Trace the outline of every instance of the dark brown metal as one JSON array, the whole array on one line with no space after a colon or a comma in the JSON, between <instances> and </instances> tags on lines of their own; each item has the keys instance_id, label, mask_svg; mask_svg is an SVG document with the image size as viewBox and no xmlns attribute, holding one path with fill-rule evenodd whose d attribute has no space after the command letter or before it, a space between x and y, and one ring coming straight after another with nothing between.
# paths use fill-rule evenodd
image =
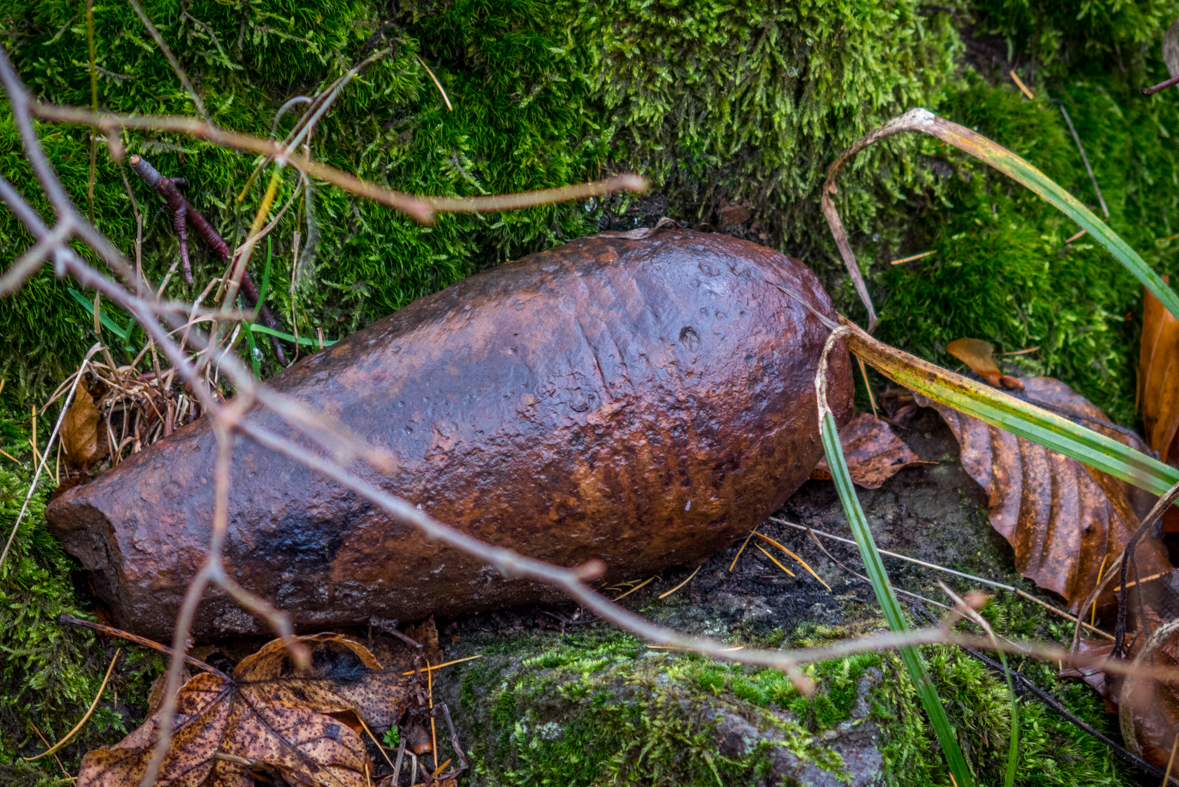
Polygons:
<instances>
[{"instance_id":1,"label":"dark brown metal","mask_svg":"<svg viewBox=\"0 0 1179 787\"><path fill-rule=\"evenodd\" d=\"M354 467L361 476L474 536L559 565L574 566L597 557L609 566L605 581L643 577L671 565L688 564L728 545L778 507L808 477L822 453L817 429L814 376L828 330L782 287L798 294L819 313L835 318L830 301L810 270L778 253L731 237L670 229L586 238L479 274L415 303L281 372L270 385L338 418L355 433L390 451L399 463L389 476ZM302 466L241 439L235 449L226 566L232 577L288 612L303 630L383 619L415 620L553 599L557 592L524 579L506 579L476 559L435 543ZM202 419L50 503L49 525L89 570L120 627L158 638L168 635L190 579L205 558L213 503L214 440L208 420ZM198 637L262 632L265 626L218 592L205 599L193 627ZM848 356L838 352L831 362L829 398L842 423L850 412L852 381ZM257 406L245 417L289 434L276 415Z\"/></svg>"}]
</instances>

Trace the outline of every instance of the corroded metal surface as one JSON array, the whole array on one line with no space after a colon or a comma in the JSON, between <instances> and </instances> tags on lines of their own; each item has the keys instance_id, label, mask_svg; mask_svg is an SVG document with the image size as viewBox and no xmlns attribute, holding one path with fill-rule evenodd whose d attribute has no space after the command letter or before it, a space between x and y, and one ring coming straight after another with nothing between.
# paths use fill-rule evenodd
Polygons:
<instances>
[{"instance_id":1,"label":"corroded metal surface","mask_svg":"<svg viewBox=\"0 0 1179 787\"><path fill-rule=\"evenodd\" d=\"M774 251L728 237L676 229L587 238L481 273L411 305L275 376L271 386L333 415L361 436L390 450L399 464L387 477L361 468L366 479L417 504L438 519L494 544L565 566L602 558L611 580L630 579L696 560L727 545L779 506L807 478L820 456L813 379L827 330L779 287L796 292L822 314L835 317L829 300L810 270ZM452 615L552 598L554 592L525 580L504 578L475 559L430 541L312 471L239 438L235 450L226 564L240 583L288 611L303 630L382 619L418 620L431 614ZM93 574L93 584L122 627L159 639L169 634L186 587L206 553L212 509L214 442L208 421L198 421L49 505L49 525ZM194 632L201 637L262 631L262 624L215 592L200 608ZM840 351L831 362L830 402L843 421L850 409L852 384L847 355ZM292 432L274 415L256 406L246 417L285 433Z\"/></svg>"}]
</instances>

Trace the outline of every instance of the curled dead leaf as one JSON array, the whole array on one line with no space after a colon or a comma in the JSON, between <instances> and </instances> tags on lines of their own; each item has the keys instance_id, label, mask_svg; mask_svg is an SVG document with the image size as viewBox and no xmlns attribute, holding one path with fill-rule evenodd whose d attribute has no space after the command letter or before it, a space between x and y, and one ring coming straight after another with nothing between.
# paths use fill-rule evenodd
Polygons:
<instances>
[{"instance_id":1,"label":"curled dead leaf","mask_svg":"<svg viewBox=\"0 0 1179 787\"><path fill-rule=\"evenodd\" d=\"M231 678L206 672L189 679L178 695L171 746L161 768L158 785L198 784L210 787L251 787L250 771L262 768L292 784L339 787L367 787L372 768L356 717L378 732L390 728L411 705L421 705L420 675L404 676L411 659L383 666L366 647L336 634L323 634L298 638L312 649L312 668L303 672L292 663L281 640L274 640L238 664ZM77 787L110 787L139 784L159 735L158 712L141 727L115 746L90 752L83 759Z\"/></svg>"},{"instance_id":2,"label":"curled dead leaf","mask_svg":"<svg viewBox=\"0 0 1179 787\"><path fill-rule=\"evenodd\" d=\"M1128 748L1161 768L1166 768L1179 727L1179 684L1133 673L1129 675L1109 675L1095 667L1069 669L1062 672L1061 677L1079 677L1099 693L1110 713L1118 713L1123 736ZM1159 576L1144 577L1140 582L1129 581L1131 595L1128 609L1132 612L1125 656L1136 665L1159 667L1179 667L1179 571L1171 571ZM1078 652L1096 658L1109 658L1114 642L1082 639Z\"/></svg>"},{"instance_id":3,"label":"curled dead leaf","mask_svg":"<svg viewBox=\"0 0 1179 787\"><path fill-rule=\"evenodd\" d=\"M95 458L99 449L98 430L100 415L93 399L88 390L80 384L62 422L61 433L62 446L68 462L75 467L82 467Z\"/></svg>"},{"instance_id":4,"label":"curled dead leaf","mask_svg":"<svg viewBox=\"0 0 1179 787\"><path fill-rule=\"evenodd\" d=\"M1062 455L943 406L935 406L953 432L961 448L961 465L989 494L988 515L993 526L1014 547L1016 568L1039 586L1062 595L1073 613L1096 585L1104 563L1119 556L1138 524L1127 484ZM1110 424L1104 412L1060 382L1049 378L1023 378L1021 382L1029 399L1140 450L1144 445ZM1137 557L1143 576L1171 569L1164 546L1155 539L1145 539ZM1111 591L1098 600L1101 606L1115 602Z\"/></svg>"},{"instance_id":5,"label":"curled dead leaf","mask_svg":"<svg viewBox=\"0 0 1179 787\"><path fill-rule=\"evenodd\" d=\"M855 414L850 422L838 432L850 475L854 483L868 489L877 489L888 479L906 467L924 463L904 442L899 439L888 424L872 414L860 412ZM827 461L822 459L812 474L812 478L819 480L829 480L831 476Z\"/></svg>"},{"instance_id":6,"label":"curled dead leaf","mask_svg":"<svg viewBox=\"0 0 1179 787\"><path fill-rule=\"evenodd\" d=\"M949 343L946 347L946 351L963 362L990 385L1010 390L1017 390L1023 387L1019 379L1003 374L993 358L994 347L988 342L971 338L961 338Z\"/></svg>"}]
</instances>

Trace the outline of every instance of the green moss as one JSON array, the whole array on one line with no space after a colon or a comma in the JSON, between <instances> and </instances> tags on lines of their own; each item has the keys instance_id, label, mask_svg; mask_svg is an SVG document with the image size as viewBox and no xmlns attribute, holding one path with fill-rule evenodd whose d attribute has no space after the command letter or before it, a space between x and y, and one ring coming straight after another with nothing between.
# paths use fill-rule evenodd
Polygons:
<instances>
[{"instance_id":1,"label":"green moss","mask_svg":"<svg viewBox=\"0 0 1179 787\"><path fill-rule=\"evenodd\" d=\"M722 223L713 212L724 201L747 201L756 208L762 240L798 252L829 248L829 233L817 210L819 185L833 157L869 130L913 105L937 105L950 79L960 44L947 13L907 0L885 4L863 0L808 3L743 0L676 1L617 0L599 4L583 4L578 28L593 52L597 84L616 130L613 154L621 162L652 177L670 197L669 213L692 220ZM913 143L903 141L868 152L863 165L848 178L848 222L856 226L880 206L881 196L921 182L923 174L912 161Z\"/></svg>"},{"instance_id":2,"label":"green moss","mask_svg":"<svg viewBox=\"0 0 1179 787\"><path fill-rule=\"evenodd\" d=\"M925 650L929 669L950 716L957 727L963 749L982 784L1002 783L1010 731L1010 698L1003 678L960 651L938 647ZM1135 781L1109 750L1042 705L1031 701L1019 703L1020 745L1016 785L1129 785ZM888 733L881 750L887 763L887 784L901 787L950 784L948 772L910 682L904 679L900 660L890 653L881 657L898 680L884 680L872 691L873 715ZM1040 686L1056 694L1068 707L1091 724L1109 733L1114 725L1110 723L1098 699L1086 686L1058 681L1051 670L1034 662L1017 665Z\"/></svg>"},{"instance_id":3,"label":"green moss","mask_svg":"<svg viewBox=\"0 0 1179 787\"><path fill-rule=\"evenodd\" d=\"M349 85L314 133L313 153L336 165L395 188L426 194L485 194L533 189L585 179L607 157L577 45L561 41L555 6L530 0L490 3L461 1L430 16L389 18L375 2L293 4L274 0L233 4L163 0L145 6L195 82L215 123L266 137L278 107L294 95L314 93L380 45L393 51ZM295 205L276 234L271 307L289 323L293 312L303 333L322 328L329 338L348 332L483 267L594 230L594 218L578 205L547 206L509 215L442 217L435 227L421 228L398 214L335 189L316 187L309 204ZM8 395L42 394L93 340L86 316L46 270L17 296L0 304L0 327L13 343L0 366L11 382ZM84 27L75 4L6 0L0 4L0 28L6 31L6 44L29 86L49 100L84 105L90 103ZM129 8L118 3L95 7L102 107L121 112L193 113L195 108ZM144 153L164 174L188 178L186 192L230 240L240 239L257 206L260 187L242 204L234 200L253 167L253 158L173 135L127 134L128 151ZM100 148L94 210L99 226L125 249L135 235L131 206L114 161ZM73 198L85 207L90 138L85 130L44 126L45 144ZM176 258L178 245L158 196L133 183L146 223L144 269L157 282ZM12 123L0 112L0 171L34 197L33 179L24 163ZM192 299L221 265L202 250L195 261L197 285L172 284L170 295ZM6 211L0 217L1 252L12 257L30 240ZM309 212L314 221L302 227L302 263L291 294L291 238L297 222ZM449 113L419 59L430 64L455 105ZM279 194L279 205L291 194L296 182L289 174ZM288 129L297 113L289 113L279 128Z\"/></svg>"},{"instance_id":4,"label":"green moss","mask_svg":"<svg viewBox=\"0 0 1179 787\"><path fill-rule=\"evenodd\" d=\"M0 783L34 784L62 776L53 757L30 764L19 762L21 756L33 756L46 748L33 730L34 724L48 740L57 741L80 719L96 694L116 646L108 641L104 645L89 631L63 626L56 620L61 613L81 617L71 578L77 567L45 529L43 516L48 487L43 484L33 497L0 572ZM75 774L82 754L91 749L113 742L140 723L153 680L162 671L163 661L155 655L125 651L102 700L81 733L58 754L65 767ZM32 474L28 432L19 424L0 416L0 449L25 460L22 468L4 458L0 468L0 528L6 541L27 495Z\"/></svg>"},{"instance_id":5,"label":"green moss","mask_svg":"<svg viewBox=\"0 0 1179 787\"><path fill-rule=\"evenodd\" d=\"M790 736L792 754L837 771L842 759L826 746L845 734L857 703L866 702L871 708L868 718L880 730L885 784L901 787L950 784L949 775L903 665L894 654L867 653L806 667L818 690L803 698L781 672L708 660L694 654L648 651L629 635L599 629L575 636L537 635L512 637L513 658L494 656L465 667L461 680L462 715L472 743L471 756L480 780L490 784L714 783L706 751L722 778L752 778L768 769L767 749L761 746L730 762L717 757L715 718L733 713ZM930 672L981 784L1001 783L1006 764L1011 706L1005 679L971 657L952 648L923 648ZM1021 735L1017 785L1129 785L1134 779L1106 748L1037 702L1018 703ZM1049 666L1017 659L1012 663L1093 726L1116 735L1099 699L1081 683L1059 681ZM1007 635L1050 636L1052 623L1038 607L1011 595L996 599L983 612ZM793 646L814 646L862 632L813 624L794 631ZM487 652L506 641L489 638L465 643L472 652ZM681 742L678 747L664 750L664 738ZM1005 624L1018 620L1018 630Z\"/></svg>"},{"instance_id":6,"label":"green moss","mask_svg":"<svg viewBox=\"0 0 1179 787\"><path fill-rule=\"evenodd\" d=\"M461 689L475 775L481 782L494 785L539 784L585 785L598 784L711 785L755 781L769 773L771 749L786 748L794 757L826 770L840 770L841 758L801 724L781 714L758 710L763 707L786 708L797 695L783 674L716 663L690 655L650 651L630 636L607 630L575 636L541 636L514 639L514 649L521 660L486 659L464 670ZM717 724L728 714L737 714L760 729L776 729L780 742L751 741L743 754L729 756L718 750Z\"/></svg>"},{"instance_id":7,"label":"green moss","mask_svg":"<svg viewBox=\"0 0 1179 787\"><path fill-rule=\"evenodd\" d=\"M912 237L904 250L876 248L878 258L934 249L935 255L905 266L878 265L874 283L880 290L881 338L954 369L959 363L944 352L945 344L964 335L985 338L1001 352L1038 347L1036 352L1005 361L1019 373L1052 375L1070 384L1121 423L1133 424L1141 287L1101 246L1085 238L1065 244L1077 227L1015 182L934 142L926 150L950 160L955 170L942 204L916 204ZM1117 76L1072 80L1055 93L1064 101L1082 139L1111 213L1110 225L1159 272L1176 271L1172 242L1155 242L1174 234L1179 223L1179 156L1165 131L1179 121L1175 100L1144 100ZM943 110L947 117L988 136L1019 153L1098 212L1096 196L1059 108L1045 100L1027 101L1014 87L992 85L970 76L965 87Z\"/></svg>"},{"instance_id":8,"label":"green moss","mask_svg":"<svg viewBox=\"0 0 1179 787\"><path fill-rule=\"evenodd\" d=\"M1033 66L1038 66L1050 74L1059 74L1069 69L1084 68L1088 62L1098 64L1101 69L1107 69L1112 65L1123 71L1134 70L1140 78L1148 50L1158 47L1161 32L1167 28L1179 13L1179 4L1171 0L1092 0L1070 3L1053 0L986 0L969 4L977 22L976 33L998 35L1005 39L1008 58L1031 59ZM1165 78L1165 71L1156 71L1158 81Z\"/></svg>"}]
</instances>

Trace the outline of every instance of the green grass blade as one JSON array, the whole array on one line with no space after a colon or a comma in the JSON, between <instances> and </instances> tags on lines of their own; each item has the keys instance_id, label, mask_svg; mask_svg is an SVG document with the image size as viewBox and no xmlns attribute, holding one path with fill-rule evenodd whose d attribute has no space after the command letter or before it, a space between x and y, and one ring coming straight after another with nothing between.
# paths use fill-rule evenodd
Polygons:
<instances>
[{"instance_id":1,"label":"green grass blade","mask_svg":"<svg viewBox=\"0 0 1179 787\"><path fill-rule=\"evenodd\" d=\"M260 358L259 360L257 345L253 335L253 324L244 321L243 325L247 341L250 351L250 356L253 374L256 380L261 378Z\"/></svg>"},{"instance_id":2,"label":"green grass blade","mask_svg":"<svg viewBox=\"0 0 1179 787\"><path fill-rule=\"evenodd\" d=\"M1018 756L1019 725L1018 720L1018 702L1013 682L1005 654L1000 650L999 655L1008 687L1011 707L1011 730L1006 774L1004 783L1005 787L1013 787L1017 770Z\"/></svg>"},{"instance_id":3,"label":"green grass blade","mask_svg":"<svg viewBox=\"0 0 1179 787\"><path fill-rule=\"evenodd\" d=\"M254 333L261 333L274 336L289 342L296 342L300 345L314 347L320 347L320 341L304 337L299 337L296 341L296 337L291 334L279 331L263 326L255 324L249 324L249 329ZM335 344L337 340L329 340L325 339L322 343L322 347L326 347Z\"/></svg>"},{"instance_id":4,"label":"green grass blade","mask_svg":"<svg viewBox=\"0 0 1179 787\"><path fill-rule=\"evenodd\" d=\"M258 304L259 310L265 302L265 298L268 293L271 269L272 261L272 239L268 234L267 239L267 256L261 286L259 289Z\"/></svg>"},{"instance_id":5,"label":"green grass blade","mask_svg":"<svg viewBox=\"0 0 1179 787\"><path fill-rule=\"evenodd\" d=\"M126 343L130 337L131 326L125 327L119 325L103 311L100 311L99 316L101 324L121 339ZM92 301L74 289L70 288L67 290L80 304L92 318L94 313L94 305Z\"/></svg>"},{"instance_id":6,"label":"green grass blade","mask_svg":"<svg viewBox=\"0 0 1179 787\"><path fill-rule=\"evenodd\" d=\"M1179 481L1179 471L1100 433L986 385L973 381L880 342L844 318L841 323L850 329L847 339L850 350L882 374L898 384L951 408L1062 454L1158 495L1163 495Z\"/></svg>"},{"instance_id":7,"label":"green grass blade","mask_svg":"<svg viewBox=\"0 0 1179 787\"><path fill-rule=\"evenodd\" d=\"M828 411L823 415L820 425L821 439L828 464L868 576L890 628L896 632L905 632L908 627L850 478L833 415ZM959 746L954 728L949 719L925 668L923 660L915 647L899 648L899 654L914 683L923 706L934 730L958 787L969 787L975 783Z\"/></svg>"}]
</instances>

